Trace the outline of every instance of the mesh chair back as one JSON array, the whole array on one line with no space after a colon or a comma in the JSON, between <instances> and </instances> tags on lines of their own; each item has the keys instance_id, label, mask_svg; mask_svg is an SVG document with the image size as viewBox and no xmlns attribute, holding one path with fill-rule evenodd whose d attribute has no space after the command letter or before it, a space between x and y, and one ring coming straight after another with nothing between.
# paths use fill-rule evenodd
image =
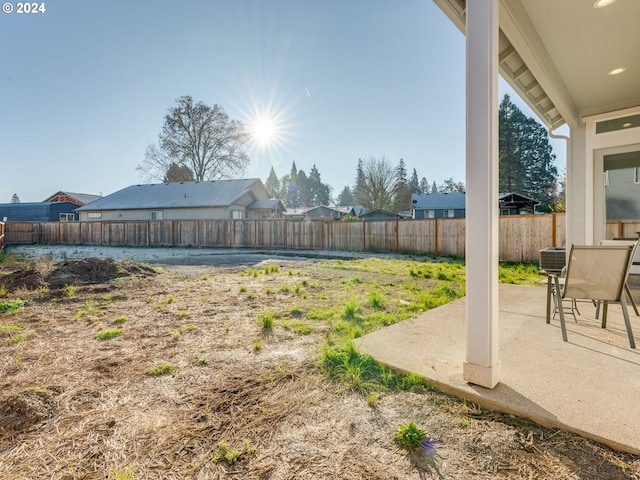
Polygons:
<instances>
[{"instance_id":1,"label":"mesh chair back","mask_svg":"<svg viewBox=\"0 0 640 480\"><path fill-rule=\"evenodd\" d=\"M632 252L636 246L631 245L609 245L591 246L573 245L570 252L564 287L562 297L579 299L600 300L614 302L619 302L621 297L632 259Z\"/></svg>"}]
</instances>

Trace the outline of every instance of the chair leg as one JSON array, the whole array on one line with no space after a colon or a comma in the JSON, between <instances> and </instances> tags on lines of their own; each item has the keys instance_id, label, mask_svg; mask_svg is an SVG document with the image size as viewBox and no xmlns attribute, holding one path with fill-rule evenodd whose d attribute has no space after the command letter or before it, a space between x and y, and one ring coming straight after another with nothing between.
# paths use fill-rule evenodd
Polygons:
<instances>
[{"instance_id":1,"label":"chair leg","mask_svg":"<svg viewBox=\"0 0 640 480\"><path fill-rule=\"evenodd\" d=\"M601 301L598 300L597 302L594 301L596 308L595 317L596 321L599 317L600 309L601 305Z\"/></svg>"},{"instance_id":2,"label":"chair leg","mask_svg":"<svg viewBox=\"0 0 640 480\"><path fill-rule=\"evenodd\" d=\"M566 343L568 341L566 328L563 309L562 302L562 297L559 292L561 292L558 277L554 277L555 286L556 292L555 298L557 311L559 312L562 334L563 339Z\"/></svg>"},{"instance_id":3,"label":"chair leg","mask_svg":"<svg viewBox=\"0 0 640 480\"><path fill-rule=\"evenodd\" d=\"M608 302L606 301L602 301L603 305L603 311L601 324L601 328L605 329L606 327L607 322Z\"/></svg>"},{"instance_id":4,"label":"chair leg","mask_svg":"<svg viewBox=\"0 0 640 480\"><path fill-rule=\"evenodd\" d=\"M625 281L625 286L624 286L626 294L628 297L631 303L634 310L636 316L640 316L638 309L638 308L632 295L627 283Z\"/></svg>"},{"instance_id":5,"label":"chair leg","mask_svg":"<svg viewBox=\"0 0 640 480\"><path fill-rule=\"evenodd\" d=\"M630 348L634 349L636 348L631 325L628 312L624 291L621 296L621 305L626 328L630 344Z\"/></svg>"},{"instance_id":6,"label":"chair leg","mask_svg":"<svg viewBox=\"0 0 640 480\"><path fill-rule=\"evenodd\" d=\"M547 280L547 295L546 316L546 323L548 324L550 323L551 311L551 299L553 294L552 291L552 278L549 274ZM555 304L555 300L554 298L554 302Z\"/></svg>"}]
</instances>

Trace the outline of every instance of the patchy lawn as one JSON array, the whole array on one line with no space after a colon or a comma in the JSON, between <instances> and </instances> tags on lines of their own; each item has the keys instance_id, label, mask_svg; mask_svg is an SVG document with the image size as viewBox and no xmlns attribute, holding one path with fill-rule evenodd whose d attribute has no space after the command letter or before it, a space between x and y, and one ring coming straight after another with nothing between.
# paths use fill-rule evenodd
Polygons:
<instances>
[{"instance_id":1,"label":"patchy lawn","mask_svg":"<svg viewBox=\"0 0 640 480\"><path fill-rule=\"evenodd\" d=\"M55 264L6 261L0 264L0 302L7 306L0 313L0 478L13 479L341 479L409 479L430 478L471 479L640 479L640 460L568 433L548 429L514 417L483 410L469 403L427 389L417 378L394 384L388 371L365 377L371 363L365 358L353 372L337 370L333 361L349 351L348 340L464 295L464 267L460 262L436 263L408 260L268 260L248 266L165 267L162 272L138 263L99 259L69 260ZM437 458L405 451L397 442L398 429L411 423L437 442ZM534 281L518 267L514 273L501 273L502 281Z\"/></svg>"}]
</instances>

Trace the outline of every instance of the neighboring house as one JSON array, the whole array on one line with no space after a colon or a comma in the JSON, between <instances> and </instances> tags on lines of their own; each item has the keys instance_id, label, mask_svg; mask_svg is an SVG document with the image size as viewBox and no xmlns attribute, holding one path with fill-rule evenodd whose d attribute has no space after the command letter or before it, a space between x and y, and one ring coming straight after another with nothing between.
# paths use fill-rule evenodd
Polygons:
<instances>
[{"instance_id":1,"label":"neighboring house","mask_svg":"<svg viewBox=\"0 0 640 480\"><path fill-rule=\"evenodd\" d=\"M535 205L537 205L541 202L531 198L517 193L508 192L499 194L499 201L500 215L516 215L521 213L523 209L527 209L532 213L534 213Z\"/></svg>"},{"instance_id":2,"label":"neighboring house","mask_svg":"<svg viewBox=\"0 0 640 480\"><path fill-rule=\"evenodd\" d=\"M339 220L344 216L344 212L340 208L325 206L324 205L310 208L305 212L307 217Z\"/></svg>"},{"instance_id":3,"label":"neighboring house","mask_svg":"<svg viewBox=\"0 0 640 480\"><path fill-rule=\"evenodd\" d=\"M412 217L417 219L426 218L454 218L465 217L466 208L465 205L466 197L465 193L456 192L446 193L412 194L413 213ZM500 215L511 215L520 214L524 208L530 209L533 213L535 205L540 202L520 194L509 192L499 194L499 211Z\"/></svg>"},{"instance_id":4,"label":"neighboring house","mask_svg":"<svg viewBox=\"0 0 640 480\"><path fill-rule=\"evenodd\" d=\"M197 182L179 182L152 184L132 185L114 193L101 198L77 209L82 221L137 220L182 220L215 219L249 219L274 218L282 215L285 209L281 201L269 198L269 194L261 179L246 179L220 180Z\"/></svg>"},{"instance_id":5,"label":"neighboring house","mask_svg":"<svg viewBox=\"0 0 640 480\"><path fill-rule=\"evenodd\" d=\"M348 210L347 214L351 217L356 217L360 218L360 217L368 212L368 209L362 206L358 205L354 206L346 207Z\"/></svg>"},{"instance_id":6,"label":"neighboring house","mask_svg":"<svg viewBox=\"0 0 640 480\"><path fill-rule=\"evenodd\" d=\"M72 203L80 207L92 202L102 197L98 195L79 193L75 193L69 192L59 191L42 201L47 202L67 202Z\"/></svg>"},{"instance_id":7,"label":"neighboring house","mask_svg":"<svg viewBox=\"0 0 640 480\"><path fill-rule=\"evenodd\" d=\"M383 209L375 209L363 214L359 218L364 221L383 220L398 220L404 218L400 215Z\"/></svg>"},{"instance_id":8,"label":"neighboring house","mask_svg":"<svg viewBox=\"0 0 640 480\"><path fill-rule=\"evenodd\" d=\"M66 222L78 220L78 215L74 212L78 205L68 202L21 202L19 203L10 203L0 204L0 221L17 222Z\"/></svg>"},{"instance_id":9,"label":"neighboring house","mask_svg":"<svg viewBox=\"0 0 640 480\"><path fill-rule=\"evenodd\" d=\"M411 194L411 198L413 206L413 218L417 219L430 218L456 218L465 216L465 201L466 197L464 193L454 192L450 193Z\"/></svg>"},{"instance_id":10,"label":"neighboring house","mask_svg":"<svg viewBox=\"0 0 640 480\"><path fill-rule=\"evenodd\" d=\"M606 216L607 220L640 219L640 167L632 167L634 168L614 169L605 171L605 186Z\"/></svg>"}]
</instances>

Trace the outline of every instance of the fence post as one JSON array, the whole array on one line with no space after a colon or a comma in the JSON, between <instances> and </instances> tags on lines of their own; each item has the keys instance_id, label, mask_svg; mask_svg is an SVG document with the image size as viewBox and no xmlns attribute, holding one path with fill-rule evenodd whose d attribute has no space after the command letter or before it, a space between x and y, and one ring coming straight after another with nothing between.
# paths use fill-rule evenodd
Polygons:
<instances>
[{"instance_id":1,"label":"fence post","mask_svg":"<svg viewBox=\"0 0 640 480\"><path fill-rule=\"evenodd\" d=\"M556 247L557 245L557 232L556 215L554 212L552 215L552 247Z\"/></svg>"},{"instance_id":2,"label":"fence post","mask_svg":"<svg viewBox=\"0 0 640 480\"><path fill-rule=\"evenodd\" d=\"M396 220L396 247L395 249L396 253L399 253L399 220Z\"/></svg>"},{"instance_id":3,"label":"fence post","mask_svg":"<svg viewBox=\"0 0 640 480\"><path fill-rule=\"evenodd\" d=\"M436 256L439 255L439 220L440 219L436 218L434 219L435 223L435 235L434 233L435 241L435 252L434 252Z\"/></svg>"},{"instance_id":4,"label":"fence post","mask_svg":"<svg viewBox=\"0 0 640 480\"><path fill-rule=\"evenodd\" d=\"M363 225L363 251L366 251L366 221L364 220L362 221Z\"/></svg>"}]
</instances>

